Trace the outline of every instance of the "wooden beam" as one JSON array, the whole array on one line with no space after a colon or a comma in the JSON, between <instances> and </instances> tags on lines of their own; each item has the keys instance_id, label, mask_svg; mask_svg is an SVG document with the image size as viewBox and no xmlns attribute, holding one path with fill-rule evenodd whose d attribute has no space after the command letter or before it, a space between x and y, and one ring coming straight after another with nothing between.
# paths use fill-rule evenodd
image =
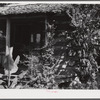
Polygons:
<instances>
[{"instance_id":1,"label":"wooden beam","mask_svg":"<svg viewBox=\"0 0 100 100\"><path fill-rule=\"evenodd\" d=\"M44 18L44 15L27 15L29 16L25 15L18 15L14 16L10 16L11 19L31 19L40 18Z\"/></svg>"},{"instance_id":2,"label":"wooden beam","mask_svg":"<svg viewBox=\"0 0 100 100\"><path fill-rule=\"evenodd\" d=\"M9 15L10 19L27 19L40 18L44 18L44 15L28 15L30 14L26 15L28 14L24 15L23 14L21 15ZM0 16L0 20L5 19L9 18L7 17L9 16Z\"/></svg>"},{"instance_id":3,"label":"wooden beam","mask_svg":"<svg viewBox=\"0 0 100 100\"><path fill-rule=\"evenodd\" d=\"M6 20L8 18L5 16L0 16L0 20L4 20L2 19Z\"/></svg>"},{"instance_id":4,"label":"wooden beam","mask_svg":"<svg viewBox=\"0 0 100 100\"><path fill-rule=\"evenodd\" d=\"M10 47L10 19L8 17L6 20L6 46Z\"/></svg>"}]
</instances>

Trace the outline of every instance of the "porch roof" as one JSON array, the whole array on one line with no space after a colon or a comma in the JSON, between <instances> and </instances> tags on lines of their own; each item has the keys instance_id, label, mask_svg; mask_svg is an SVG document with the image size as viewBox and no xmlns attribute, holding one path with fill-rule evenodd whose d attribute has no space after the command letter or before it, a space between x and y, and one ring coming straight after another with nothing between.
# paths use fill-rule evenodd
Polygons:
<instances>
[{"instance_id":1,"label":"porch roof","mask_svg":"<svg viewBox=\"0 0 100 100\"><path fill-rule=\"evenodd\" d=\"M45 4L39 3L41 4L36 3L38 4L11 4L4 7L0 7L0 13L1 17L3 14L4 16L7 15L14 15L23 14L36 13L40 13L38 12L45 13L51 12L54 13L59 13L63 11L65 11L72 6L69 4L50 4L46 3L48 4L43 3Z\"/></svg>"}]
</instances>

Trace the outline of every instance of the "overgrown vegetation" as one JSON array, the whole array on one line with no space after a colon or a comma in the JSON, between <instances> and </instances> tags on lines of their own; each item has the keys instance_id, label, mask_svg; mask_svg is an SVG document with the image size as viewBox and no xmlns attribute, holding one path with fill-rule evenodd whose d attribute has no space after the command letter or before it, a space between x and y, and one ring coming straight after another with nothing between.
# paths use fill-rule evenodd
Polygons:
<instances>
[{"instance_id":1,"label":"overgrown vegetation","mask_svg":"<svg viewBox=\"0 0 100 100\"><path fill-rule=\"evenodd\" d=\"M100 46L100 16L99 14L100 10L100 6L98 5L91 5L84 4L80 5L72 5L66 12L71 18L72 19L70 25L74 27L74 30L70 32L66 31L62 33L59 33L58 37L55 38L55 24L49 24L48 22L47 28L48 26L47 33L47 44L39 50L43 50L42 54L36 53L35 54L33 50L29 51L29 54L24 54L25 60L20 62L20 63L28 67L27 71L21 71L23 72L13 79L14 81L10 84L14 84L9 87L10 88L22 88L20 89L27 88L32 88L37 89L35 88L44 89L56 89L60 88L69 89L99 89L100 87L100 79L99 81L100 73L100 68L97 61L99 55L100 49L99 44ZM56 56L55 55L56 50L54 45L56 44L61 37L63 38L66 45L61 47L60 49L62 52ZM2 82L1 80L1 85L5 86L4 77Z\"/></svg>"}]
</instances>

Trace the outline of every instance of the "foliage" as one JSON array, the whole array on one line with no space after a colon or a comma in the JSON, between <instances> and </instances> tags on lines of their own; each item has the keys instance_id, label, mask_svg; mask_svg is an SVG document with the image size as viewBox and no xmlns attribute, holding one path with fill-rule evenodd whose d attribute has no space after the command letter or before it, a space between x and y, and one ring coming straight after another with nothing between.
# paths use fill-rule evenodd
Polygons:
<instances>
[{"instance_id":1,"label":"foliage","mask_svg":"<svg viewBox=\"0 0 100 100\"><path fill-rule=\"evenodd\" d=\"M99 77L98 76L98 69L99 67L96 61L99 51L100 35L100 29L99 31L100 22L99 13L98 15L99 6L97 5L73 5L73 7L68 10L67 11L67 12L72 19L71 24L75 29L74 31L68 32L65 31L65 32L59 34L58 37L64 37L66 43L66 47L61 46L62 50L61 54L57 57L54 56L55 48L54 49L54 44L58 42L54 37L55 35L55 26L54 24L50 25L48 22L48 27L47 31L48 35L47 45L45 46L44 51L40 57L32 55L27 56L27 60L26 60L29 67L28 72L26 76L30 80L27 84L28 88L30 87L37 88L58 88L77 89L98 89L99 87L98 81L97 81ZM64 49L66 50L63 51L63 48ZM55 85L56 83L56 87Z\"/></svg>"},{"instance_id":2,"label":"foliage","mask_svg":"<svg viewBox=\"0 0 100 100\"><path fill-rule=\"evenodd\" d=\"M65 30L65 32L59 34L57 38L55 38L55 26L56 25L47 23L47 43L45 46L41 48L43 52L42 52L41 56L40 54L33 53L35 52L31 50L29 54L24 54L25 58L26 59L22 62L24 66L28 66L28 67L27 71L24 71L19 75L15 85L13 85L15 89L16 85L17 86L21 88L38 88L43 89L41 88L52 89L58 88L71 89L99 89L100 87L100 79L99 81L100 73L100 69L98 64L96 60L98 56L100 49L99 44L100 46L100 26L99 5L86 5L88 4L76 5L75 4L65 12L72 18L71 23L70 25L74 27L74 31L69 32ZM57 39L63 37L66 46L61 46L60 50L62 51L56 58L55 53L55 44L58 42Z\"/></svg>"},{"instance_id":3,"label":"foliage","mask_svg":"<svg viewBox=\"0 0 100 100\"><path fill-rule=\"evenodd\" d=\"M69 12L67 9L67 12L72 19L71 24L75 29L74 31L70 32L66 32L66 30L64 34L61 33L58 37L61 36L59 37L63 36L67 42L66 43L66 47L63 47L63 49L67 48L66 49L60 56L61 57L55 58L54 55L54 50L53 46L55 42L53 41L55 40L54 37L55 34L53 30L54 30L54 25L49 25L48 28L49 28L48 35L48 45L45 49L45 54L41 56L44 61L44 63L42 63L42 66L45 67L45 63L49 62L48 63L47 67L54 68L51 66L55 65L54 69L56 70L54 73L55 81L57 85L57 82L59 87L60 85L60 88L64 88L81 89L97 89L99 84L98 83L97 81L99 77L97 76L99 67L96 61L99 51L100 36L99 32L100 34L99 26L100 28L100 18L98 13L99 11L99 5L73 5L73 7L69 9ZM52 37L52 40L49 39ZM48 73L50 72L48 71L47 71Z\"/></svg>"},{"instance_id":4,"label":"foliage","mask_svg":"<svg viewBox=\"0 0 100 100\"><path fill-rule=\"evenodd\" d=\"M71 67L76 67L74 68L78 70L76 72L81 83L82 83L81 86L85 84L87 86L84 86L85 89L90 88L91 90L91 88L95 89L98 88L96 79L98 78L97 75L99 66L98 65L96 61L96 56L97 58L100 48L99 49L100 41L100 33L99 35L100 29L99 31L100 25L100 17L98 13L99 11L99 5L73 5L73 8L69 9L67 12L72 19L72 21L71 25L76 28L75 29L73 32L65 34L66 35L68 36L69 40L72 40L66 45L70 46L67 48L67 56L71 56L72 58L72 63L74 60L74 65Z\"/></svg>"},{"instance_id":5,"label":"foliage","mask_svg":"<svg viewBox=\"0 0 100 100\"><path fill-rule=\"evenodd\" d=\"M6 75L7 77L8 87L8 89L11 83L11 79L10 81L12 73L16 73L18 69L17 65L19 62L20 57L18 55L14 62L12 54L13 50L13 47L9 48L7 45L6 49L6 53L3 64L4 68L5 77Z\"/></svg>"}]
</instances>

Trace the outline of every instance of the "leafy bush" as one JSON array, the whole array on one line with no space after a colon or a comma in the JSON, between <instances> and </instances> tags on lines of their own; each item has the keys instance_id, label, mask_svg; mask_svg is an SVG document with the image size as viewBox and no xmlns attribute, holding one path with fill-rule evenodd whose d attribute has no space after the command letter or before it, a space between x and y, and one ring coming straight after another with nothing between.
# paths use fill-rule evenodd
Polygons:
<instances>
[{"instance_id":1,"label":"leafy bush","mask_svg":"<svg viewBox=\"0 0 100 100\"><path fill-rule=\"evenodd\" d=\"M67 12L72 19L71 24L75 29L74 31L69 32L65 31L65 32L59 34L58 37L64 37L66 46L67 47L61 46L61 51L64 51L56 58L54 55L55 50L54 45L54 44L58 42L54 37L55 36L54 25L55 24L51 25L48 22L48 28L49 28L47 32L48 33L47 44L45 48L41 48L44 49L44 53L42 53L42 60L34 63L35 62L32 63L33 59L35 60L36 57L34 56L28 57L32 59L31 60L29 63L33 67L29 67L31 72L32 71L33 71L32 79L38 79L36 78L37 76L39 80L38 82L40 83L32 83L33 86L31 87L34 87L34 84L37 84L37 88L41 88L38 86L42 86L42 88L55 88L53 87L72 89L98 89L99 87L98 81L97 81L99 77L98 76L99 72L98 71L99 67L96 60L97 57L100 49L99 47L100 39L99 40L100 34L99 35L100 29L99 31L100 23L100 16L98 15L99 5L72 5L72 9L71 7ZM48 82L49 84L49 86L46 84L47 85L42 85L44 84ZM53 86L54 82L57 86ZM39 69L42 69L42 72L39 71ZM52 82L49 81L52 79ZM43 81L44 82L43 84L41 82Z\"/></svg>"}]
</instances>

